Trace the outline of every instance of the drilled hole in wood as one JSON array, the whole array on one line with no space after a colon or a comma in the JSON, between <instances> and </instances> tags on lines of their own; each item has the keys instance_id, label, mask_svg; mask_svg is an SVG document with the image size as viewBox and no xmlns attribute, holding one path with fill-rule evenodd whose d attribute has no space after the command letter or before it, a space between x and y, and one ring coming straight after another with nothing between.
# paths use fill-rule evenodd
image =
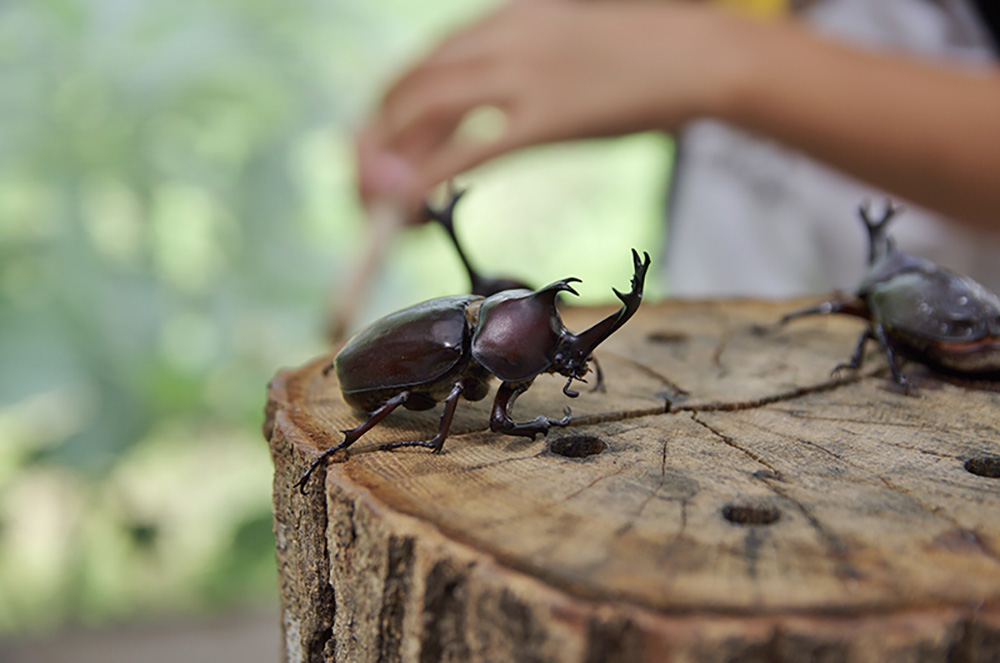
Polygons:
<instances>
[{"instance_id":1,"label":"drilled hole in wood","mask_svg":"<svg viewBox=\"0 0 1000 663\"><path fill-rule=\"evenodd\" d=\"M1000 457L990 456L982 456L971 458L965 462L964 467L969 472L984 477L997 479L1000 478Z\"/></svg>"},{"instance_id":2,"label":"drilled hole in wood","mask_svg":"<svg viewBox=\"0 0 1000 663\"><path fill-rule=\"evenodd\" d=\"M606 442L597 437L589 435L575 435L558 438L551 441L549 448L552 453L566 457L575 458L580 458L601 453L606 450L608 446Z\"/></svg>"},{"instance_id":3,"label":"drilled hole in wood","mask_svg":"<svg viewBox=\"0 0 1000 663\"><path fill-rule=\"evenodd\" d=\"M757 525L759 526L770 525L780 520L781 512L775 507L767 504L755 503L734 503L726 504L722 509L722 514L725 519L732 523L743 526Z\"/></svg>"}]
</instances>

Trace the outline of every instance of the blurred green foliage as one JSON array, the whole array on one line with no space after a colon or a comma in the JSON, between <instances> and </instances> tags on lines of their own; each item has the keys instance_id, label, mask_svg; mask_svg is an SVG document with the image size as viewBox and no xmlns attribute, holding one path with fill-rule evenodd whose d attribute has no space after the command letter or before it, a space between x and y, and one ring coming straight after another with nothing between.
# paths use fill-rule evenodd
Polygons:
<instances>
[{"instance_id":1,"label":"blurred green foliage","mask_svg":"<svg viewBox=\"0 0 1000 663\"><path fill-rule=\"evenodd\" d=\"M300 363L327 350L324 333L332 295L351 264L364 225L352 191L351 131L393 72L449 28L483 10L486 3L335 0L38 0L0 4L0 429L0 633L228 607L273 599L275 588L270 512L270 463L260 429L266 382L280 366ZM535 149L482 168L464 181L474 188L460 209L460 232L483 270L515 275L539 284L569 275L582 276L586 302L603 301L628 282L631 245L658 252L660 203L668 168L668 144L656 136ZM467 285L439 229L413 229L397 245L363 315L368 319L421 299L463 291Z\"/></svg>"}]
</instances>

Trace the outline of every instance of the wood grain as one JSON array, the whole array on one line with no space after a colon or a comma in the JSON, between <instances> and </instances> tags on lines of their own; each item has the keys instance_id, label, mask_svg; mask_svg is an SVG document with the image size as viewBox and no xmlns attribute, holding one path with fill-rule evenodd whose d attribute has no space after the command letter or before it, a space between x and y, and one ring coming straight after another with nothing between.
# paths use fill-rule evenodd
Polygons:
<instances>
[{"instance_id":1,"label":"wood grain","mask_svg":"<svg viewBox=\"0 0 1000 663\"><path fill-rule=\"evenodd\" d=\"M381 442L432 437L438 420L431 412L395 413L351 448L348 461L331 464L302 497L291 486L316 453L340 440L338 431L358 425L362 416L342 403L334 376L322 375L330 357L279 374L270 386L266 433L275 459L275 525L281 574L287 661L438 660L655 661L749 660L952 661L1000 660L1000 394L994 384L947 380L913 364L905 365L917 393L900 393L873 347L865 370L831 377L831 369L849 357L863 323L845 318L806 319L778 329L775 320L807 302L674 302L647 307L598 350L608 393L585 393L570 402L561 392L562 380L542 379L516 403L515 419L560 415L567 403L573 407L574 424L535 441L488 432L489 402L461 403L442 455L421 450L377 451ZM580 329L607 311L575 308L563 314L569 328Z\"/></svg>"}]
</instances>

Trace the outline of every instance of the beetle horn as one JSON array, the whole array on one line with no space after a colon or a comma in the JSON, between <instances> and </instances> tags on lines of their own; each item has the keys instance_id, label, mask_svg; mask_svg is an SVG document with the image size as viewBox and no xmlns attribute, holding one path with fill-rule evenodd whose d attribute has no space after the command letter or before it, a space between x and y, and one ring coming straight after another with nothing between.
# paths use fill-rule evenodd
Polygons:
<instances>
[{"instance_id":1,"label":"beetle horn","mask_svg":"<svg viewBox=\"0 0 1000 663\"><path fill-rule=\"evenodd\" d=\"M893 241L886 234L886 228L889 222L902 208L897 205L893 204L891 200L887 200L885 210L881 219L874 222L869 215L870 205L868 200L859 206L859 214L866 227L869 237L869 265L873 264L879 258L890 252L894 246Z\"/></svg>"},{"instance_id":2,"label":"beetle horn","mask_svg":"<svg viewBox=\"0 0 1000 663\"><path fill-rule=\"evenodd\" d=\"M454 211L457 204L467 191L466 189L459 189L454 186L453 182L449 181L448 186L449 201L442 207L438 208L434 207L428 202L424 202L423 213L429 219L435 221L443 227L455 247L461 261L472 278L474 271L458 241L454 228Z\"/></svg>"},{"instance_id":3,"label":"beetle horn","mask_svg":"<svg viewBox=\"0 0 1000 663\"><path fill-rule=\"evenodd\" d=\"M471 292L485 297L505 290L522 288L533 289L519 280L501 277L497 278L490 278L482 275L471 264L457 237L454 222L455 207L468 189L459 189L454 186L453 182L449 181L448 186L449 201L439 208L433 207L425 201L423 212L427 218L440 224L444 229L452 243L469 277Z\"/></svg>"},{"instance_id":4,"label":"beetle horn","mask_svg":"<svg viewBox=\"0 0 1000 663\"><path fill-rule=\"evenodd\" d=\"M638 254L633 248L632 252L634 272L631 282L631 291L625 295L613 288L613 292L624 303L622 308L579 334L574 334L567 332L556 356L562 355L562 362L567 370L567 374L579 378L587 371L587 362L595 348L623 325L634 315L640 304L646 275L650 262L648 253L643 253L645 259L641 260Z\"/></svg>"}]
</instances>

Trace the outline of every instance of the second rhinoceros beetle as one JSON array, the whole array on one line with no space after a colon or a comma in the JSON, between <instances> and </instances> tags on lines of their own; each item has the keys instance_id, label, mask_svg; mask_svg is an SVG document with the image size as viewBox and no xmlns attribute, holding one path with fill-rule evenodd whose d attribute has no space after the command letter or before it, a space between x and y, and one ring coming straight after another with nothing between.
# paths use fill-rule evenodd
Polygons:
<instances>
[{"instance_id":1,"label":"second rhinoceros beetle","mask_svg":"<svg viewBox=\"0 0 1000 663\"><path fill-rule=\"evenodd\" d=\"M868 206L863 204L858 210L869 234L869 272L856 291L856 297L834 299L811 308L784 316L782 323L811 314L845 313L866 319L871 323L860 337L855 351L848 363L837 366L835 370L861 368L865 343L874 338L879 342L887 357L894 380L904 389L908 389L908 382L899 365L899 354L941 371L971 377L995 377L1000 375L1000 299L973 280L942 268L930 261L901 251L886 234L886 225L900 209L889 203L881 220L870 220Z\"/></svg>"},{"instance_id":2,"label":"second rhinoceros beetle","mask_svg":"<svg viewBox=\"0 0 1000 663\"><path fill-rule=\"evenodd\" d=\"M557 295L562 292L577 294L571 284L580 279L564 278L534 292L526 289L505 290L491 296L461 295L433 299L385 316L351 337L330 365L336 371L345 402L369 415L358 427L344 431L344 439L317 457L296 485L302 490L314 469L335 452L347 448L399 406L414 410L426 410L443 400L444 408L437 434L429 440L384 443L380 448L425 447L439 453L448 434L459 399L480 400L487 396L493 376L501 381L493 405L489 429L502 434L531 437L547 433L551 426L567 426L572 416L568 408L560 420L541 417L525 422L514 422L509 409L541 373L557 373L568 378L562 392L572 398L579 394L570 388L573 380L584 381L595 348L623 325L638 309L650 260L646 253L643 260L632 250L634 270L628 294L613 290L623 307L578 335L565 329L557 308Z\"/></svg>"}]
</instances>

